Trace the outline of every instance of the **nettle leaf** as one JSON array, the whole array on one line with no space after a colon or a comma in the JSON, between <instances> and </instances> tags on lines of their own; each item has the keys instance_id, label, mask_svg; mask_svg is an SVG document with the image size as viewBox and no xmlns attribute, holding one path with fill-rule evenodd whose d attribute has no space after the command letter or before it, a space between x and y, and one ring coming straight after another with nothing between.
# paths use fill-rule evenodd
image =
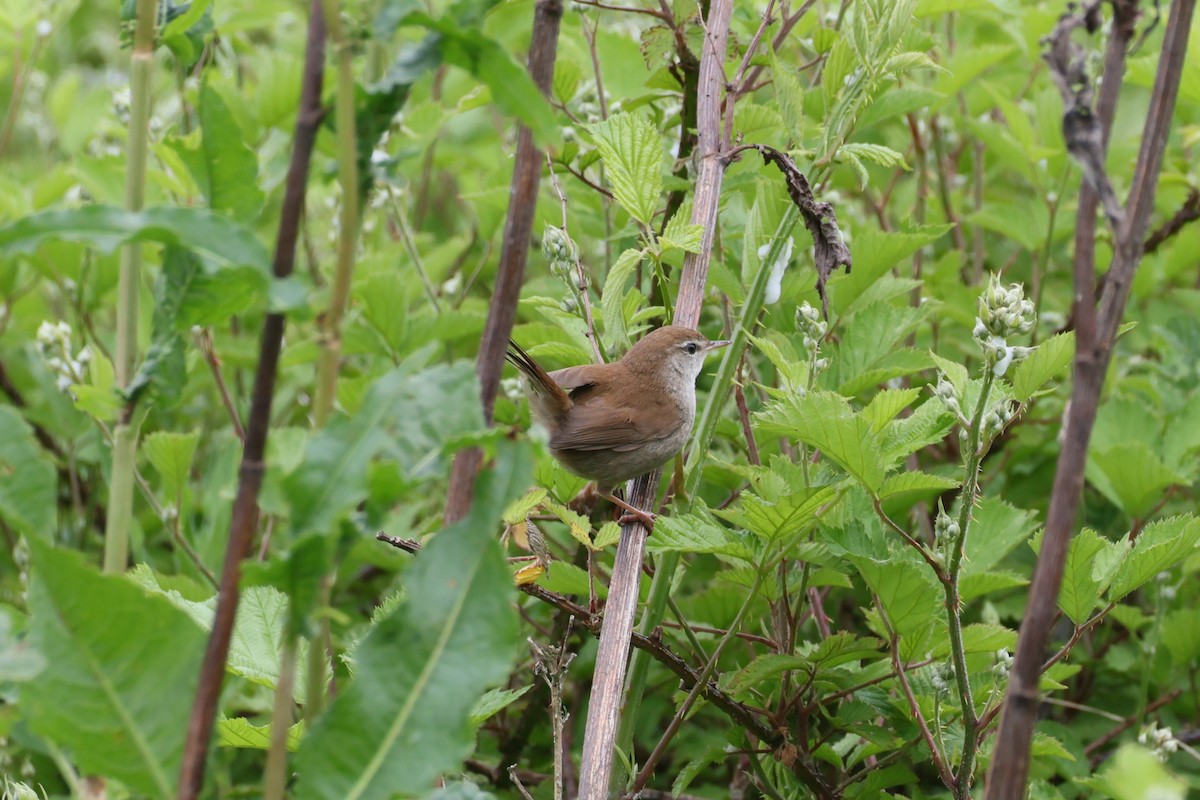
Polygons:
<instances>
[{"instance_id":1,"label":"nettle leaf","mask_svg":"<svg viewBox=\"0 0 1200 800\"><path fill-rule=\"evenodd\" d=\"M1200 547L1200 520L1186 514L1150 524L1141 533L1136 540L1132 549L1122 562L1116 573L1108 592L1110 600L1116 601L1143 585L1160 573L1171 569L1196 554Z\"/></svg>"},{"instance_id":2,"label":"nettle leaf","mask_svg":"<svg viewBox=\"0 0 1200 800\"><path fill-rule=\"evenodd\" d=\"M189 476L192 462L200 437L200 432L182 433L159 431L147 435L143 440L141 448L162 479L164 495L172 499L181 491Z\"/></svg>"},{"instance_id":3,"label":"nettle leaf","mask_svg":"<svg viewBox=\"0 0 1200 800\"><path fill-rule=\"evenodd\" d=\"M1074 332L1070 331L1053 336L1039 344L1033 352L1023 360L1017 363L1010 374L1014 397L1019 402L1025 402L1033 397L1050 380L1060 375L1071 362L1074 355Z\"/></svg>"},{"instance_id":4,"label":"nettle leaf","mask_svg":"<svg viewBox=\"0 0 1200 800\"><path fill-rule=\"evenodd\" d=\"M178 207L155 207L136 212L98 204L72 209L56 209L24 217L0 229L0 254L29 254L48 241L82 242L108 254L132 242L154 242L184 247L218 264L249 266L261 273L265 284L270 268L270 259L267 251L250 230L209 209Z\"/></svg>"},{"instance_id":5,"label":"nettle leaf","mask_svg":"<svg viewBox=\"0 0 1200 800\"><path fill-rule=\"evenodd\" d=\"M241 129L220 94L207 81L201 86L198 109L202 134L195 148L179 136L168 142L186 165L203 194L210 209L227 213L239 221L252 224L262 210L264 195L257 185L258 167L256 153L243 141Z\"/></svg>"},{"instance_id":6,"label":"nettle leaf","mask_svg":"<svg viewBox=\"0 0 1200 800\"><path fill-rule=\"evenodd\" d=\"M660 134L644 117L630 113L617 113L603 121L588 126L607 169L607 175L615 198L633 218L645 225L651 225L662 191L664 146Z\"/></svg>"},{"instance_id":7,"label":"nettle leaf","mask_svg":"<svg viewBox=\"0 0 1200 800\"><path fill-rule=\"evenodd\" d=\"M720 525L706 516L696 513L680 517L660 517L655 524L655 535L646 541L647 551L658 552L704 553L727 556L749 562L754 559L753 549L734 532Z\"/></svg>"},{"instance_id":8,"label":"nettle leaf","mask_svg":"<svg viewBox=\"0 0 1200 800\"><path fill-rule=\"evenodd\" d=\"M117 779L137 793L158 798L173 798L175 792L189 716L206 639L201 628L164 598L147 592L124 576L103 575L84 565L80 555L29 539L34 558L34 576L30 592L31 623L30 644L46 658L46 669L22 687L22 700L28 703L28 717L35 731L69 752L80 770Z\"/></svg>"},{"instance_id":9,"label":"nettle leaf","mask_svg":"<svg viewBox=\"0 0 1200 800\"><path fill-rule=\"evenodd\" d=\"M811 392L802 397L793 396L774 403L760 415L761 424L765 431L794 438L821 450L823 454L843 468L874 495L883 482L885 472L879 444L867 419L854 411L845 399L831 392Z\"/></svg>"},{"instance_id":10,"label":"nettle leaf","mask_svg":"<svg viewBox=\"0 0 1200 800\"><path fill-rule=\"evenodd\" d=\"M610 269L606 278L601 303L601 312L604 325L603 340L606 348L611 351L621 350L628 347L630 342L624 308L625 286L647 251L631 248L624 251Z\"/></svg>"},{"instance_id":11,"label":"nettle leaf","mask_svg":"<svg viewBox=\"0 0 1200 800\"><path fill-rule=\"evenodd\" d=\"M31 428L16 410L8 406L0 406L0 518L26 535L49 542L56 529L57 491L57 476L53 461L38 444Z\"/></svg>"},{"instance_id":12,"label":"nettle leaf","mask_svg":"<svg viewBox=\"0 0 1200 800\"><path fill-rule=\"evenodd\" d=\"M244 718L238 717L231 718L222 716L217 720L215 730L218 746L235 748L266 750L270 747L271 728L270 724L258 726L254 725ZM305 723L301 721L289 727L286 741L287 751L294 752L298 749L304 733Z\"/></svg>"},{"instance_id":13,"label":"nettle leaf","mask_svg":"<svg viewBox=\"0 0 1200 800\"><path fill-rule=\"evenodd\" d=\"M473 727L477 727L490 718L520 698L532 688L531 684L515 690L496 688L485 693L475 704L470 713L469 724Z\"/></svg>"},{"instance_id":14,"label":"nettle leaf","mask_svg":"<svg viewBox=\"0 0 1200 800\"><path fill-rule=\"evenodd\" d=\"M367 496L366 474L369 463L380 454L398 462L406 477L418 480L437 472L442 446L456 436L483 428L474 370L468 362L434 366L417 374L411 360L390 371L372 385L354 417L338 417L310 441L303 464L285 479L284 485L292 510L291 524L296 533L325 530Z\"/></svg>"},{"instance_id":15,"label":"nettle leaf","mask_svg":"<svg viewBox=\"0 0 1200 800\"><path fill-rule=\"evenodd\" d=\"M1144 441L1129 441L1100 452L1090 452L1086 472L1089 482L1130 516L1134 518L1141 518L1151 511L1160 500L1165 489L1173 485L1185 483L1186 478L1165 465Z\"/></svg>"},{"instance_id":16,"label":"nettle leaf","mask_svg":"<svg viewBox=\"0 0 1200 800\"><path fill-rule=\"evenodd\" d=\"M856 167L860 180L860 188L864 188L869 180L869 176L862 162L866 161L881 166L890 168L899 167L906 171L911 171L902 154L884 145L865 143L849 143L841 145L836 155L838 160L844 159Z\"/></svg>"},{"instance_id":17,"label":"nettle leaf","mask_svg":"<svg viewBox=\"0 0 1200 800\"><path fill-rule=\"evenodd\" d=\"M716 515L729 520L748 530L768 544L778 544L806 530L816 521L818 512L833 499L837 492L836 487L827 486L808 489L793 489L772 502L750 493L743 493L735 509L713 511Z\"/></svg>"},{"instance_id":18,"label":"nettle leaf","mask_svg":"<svg viewBox=\"0 0 1200 800\"><path fill-rule=\"evenodd\" d=\"M518 619L512 604L512 578L493 531L506 505L529 486L531 463L527 445L501 442L494 469L480 473L469 515L432 539L405 572L407 593L394 610L377 621L355 652L355 678L305 736L294 765L299 776L294 795L300 800L335 798L347 800L383 800L399 794L423 794L442 772L457 768L475 740L469 717L484 690L503 681L509 673L519 640Z\"/></svg>"}]
</instances>

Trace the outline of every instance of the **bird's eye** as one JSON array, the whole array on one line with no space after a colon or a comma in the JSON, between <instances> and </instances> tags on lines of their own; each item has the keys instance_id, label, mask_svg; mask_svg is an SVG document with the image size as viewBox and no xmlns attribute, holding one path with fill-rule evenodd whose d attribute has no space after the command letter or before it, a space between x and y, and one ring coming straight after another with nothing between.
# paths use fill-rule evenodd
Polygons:
<instances>
[{"instance_id":1,"label":"bird's eye","mask_svg":"<svg viewBox=\"0 0 1200 800\"><path fill-rule=\"evenodd\" d=\"M693 355L697 353L699 349L699 345L695 342L689 342L684 345L685 350L688 354Z\"/></svg>"}]
</instances>

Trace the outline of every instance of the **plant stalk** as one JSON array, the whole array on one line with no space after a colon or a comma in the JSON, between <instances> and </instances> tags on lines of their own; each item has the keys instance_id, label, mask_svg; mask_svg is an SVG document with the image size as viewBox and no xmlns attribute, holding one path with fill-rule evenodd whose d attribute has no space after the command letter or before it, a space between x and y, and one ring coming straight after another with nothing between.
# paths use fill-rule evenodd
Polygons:
<instances>
[{"instance_id":1,"label":"plant stalk","mask_svg":"<svg viewBox=\"0 0 1200 800\"><path fill-rule=\"evenodd\" d=\"M147 163L157 0L137 0L134 42L130 66L131 102L124 202L128 211L139 212L144 204L146 167ZM131 426L132 406L126 406L114 430L113 460L105 529L104 572L123 573L128 561L129 533L132 522L133 474L135 466L137 432ZM114 367L116 386L127 387L133 378L137 351L142 245L135 241L122 248L119 270L116 345Z\"/></svg>"},{"instance_id":2,"label":"plant stalk","mask_svg":"<svg viewBox=\"0 0 1200 800\"><path fill-rule=\"evenodd\" d=\"M264 772L264 800L284 800L287 781L288 750L287 745L289 729L292 723L293 693L296 667L298 635L290 623L286 628L280 654L280 675L275 691L272 715L269 747Z\"/></svg>"}]
</instances>

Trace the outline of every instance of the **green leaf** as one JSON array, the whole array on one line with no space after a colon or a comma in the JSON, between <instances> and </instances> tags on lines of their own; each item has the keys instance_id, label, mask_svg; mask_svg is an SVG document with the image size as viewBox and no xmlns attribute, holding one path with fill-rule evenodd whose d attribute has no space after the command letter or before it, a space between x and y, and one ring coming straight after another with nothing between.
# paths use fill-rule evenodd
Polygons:
<instances>
[{"instance_id":1,"label":"green leaf","mask_svg":"<svg viewBox=\"0 0 1200 800\"><path fill-rule=\"evenodd\" d=\"M548 497L548 490L536 486L510 505L503 514L503 521L510 525L525 521L527 516Z\"/></svg>"},{"instance_id":2,"label":"green leaf","mask_svg":"<svg viewBox=\"0 0 1200 800\"><path fill-rule=\"evenodd\" d=\"M753 561L753 551L747 542L740 541L738 535L697 512L680 517L660 517L655 524L654 536L647 540L647 550L653 552L706 553L722 555L747 561Z\"/></svg>"},{"instance_id":3,"label":"green leaf","mask_svg":"<svg viewBox=\"0 0 1200 800\"><path fill-rule=\"evenodd\" d=\"M206 81L201 87L199 101L200 124L203 133L199 148L185 156L186 148L181 143L177 148L202 191L210 208L223 212L244 223L252 223L261 211L265 196L257 186L258 166L255 152L243 141L241 129L218 92Z\"/></svg>"},{"instance_id":4,"label":"green leaf","mask_svg":"<svg viewBox=\"0 0 1200 800\"><path fill-rule=\"evenodd\" d=\"M667 224L659 241L664 251L671 248L676 248L687 252L696 253L700 252L704 230L703 226L690 223L692 205L690 201L685 201L679 208Z\"/></svg>"},{"instance_id":5,"label":"green leaf","mask_svg":"<svg viewBox=\"0 0 1200 800\"><path fill-rule=\"evenodd\" d=\"M954 228L952 224L927 226L908 232L887 232L872 230L856 232L852 247L855 268L849 275L839 275L830 281L832 306L840 316L854 309L857 300L887 272L922 248L936 241ZM889 337L889 343L897 340L893 337Z\"/></svg>"},{"instance_id":6,"label":"green leaf","mask_svg":"<svg viewBox=\"0 0 1200 800\"><path fill-rule=\"evenodd\" d=\"M1086 472L1089 481L1102 493L1133 518L1141 518L1148 514L1160 501L1165 490L1172 485L1186 483L1186 478L1167 467L1145 441L1129 441L1100 452L1090 452Z\"/></svg>"},{"instance_id":7,"label":"green leaf","mask_svg":"<svg viewBox=\"0 0 1200 800\"><path fill-rule=\"evenodd\" d=\"M664 148L660 134L644 117L630 113L617 113L603 121L588 126L607 168L607 175L615 198L633 218L646 225L651 225L662 192L663 180L662 176Z\"/></svg>"},{"instance_id":8,"label":"green leaf","mask_svg":"<svg viewBox=\"0 0 1200 800\"><path fill-rule=\"evenodd\" d=\"M518 620L512 604L512 580L494 532L505 506L530 484L530 458L525 445L501 443L494 468L480 473L469 516L434 537L405 572L406 594L399 605L375 624L356 651L356 677L306 735L295 763L299 778L294 796L299 800L334 798L341 800L383 800L399 794L422 794L443 771L457 769L474 740L468 717L483 691L507 678L518 644Z\"/></svg>"},{"instance_id":9,"label":"green leaf","mask_svg":"<svg viewBox=\"0 0 1200 800\"><path fill-rule=\"evenodd\" d=\"M238 717L231 718L222 716L216 722L217 745L225 747L266 750L270 745L271 728L270 724L258 726L254 725L244 718ZM289 752L294 752L298 749L304 733L305 723L301 721L289 726L287 738L287 748Z\"/></svg>"},{"instance_id":10,"label":"green leaf","mask_svg":"<svg viewBox=\"0 0 1200 800\"><path fill-rule=\"evenodd\" d=\"M942 441L955 424L956 419L937 398L929 398L907 417L896 419L889 423L883 430L880 440L881 456L884 462L889 465L897 464L909 455L931 445Z\"/></svg>"},{"instance_id":11,"label":"green leaf","mask_svg":"<svg viewBox=\"0 0 1200 800\"><path fill-rule=\"evenodd\" d=\"M1053 336L1039 344L1032 354L1016 364L1011 373L1011 379L1014 397L1018 402L1025 402L1033 397L1046 382L1062 373L1071 362L1074 355L1074 332L1070 331Z\"/></svg>"},{"instance_id":12,"label":"green leaf","mask_svg":"<svg viewBox=\"0 0 1200 800\"><path fill-rule=\"evenodd\" d=\"M18 530L32 537L49 541L56 530L57 488L57 476L53 462L38 444L31 429L19 413L9 406L0 406L0 518Z\"/></svg>"},{"instance_id":13,"label":"green leaf","mask_svg":"<svg viewBox=\"0 0 1200 800\"><path fill-rule=\"evenodd\" d=\"M1111 570L1104 567L1112 560L1099 558L1103 554L1110 556L1125 549L1124 542L1110 542L1088 528L1082 528L1070 541L1058 603L1063 611L1077 626L1087 620L1112 576Z\"/></svg>"},{"instance_id":14,"label":"green leaf","mask_svg":"<svg viewBox=\"0 0 1200 800\"><path fill-rule=\"evenodd\" d=\"M196 624L162 597L148 593L125 577L102 575L84 565L77 553L57 550L31 538L35 576L30 591L31 623L30 642L46 658L47 668L21 690L32 726L38 733L71 752L73 761L81 771L117 779L139 794L160 798L174 797L185 737L206 637Z\"/></svg>"},{"instance_id":15,"label":"green leaf","mask_svg":"<svg viewBox=\"0 0 1200 800\"><path fill-rule=\"evenodd\" d=\"M1169 570L1195 555L1200 547L1200 519L1185 515L1162 520L1146 526L1136 540L1132 549L1118 568L1108 592L1109 599L1115 602L1163 572Z\"/></svg>"},{"instance_id":16,"label":"green leaf","mask_svg":"<svg viewBox=\"0 0 1200 800\"><path fill-rule=\"evenodd\" d=\"M355 416L337 418L310 441L303 464L283 482L292 507L292 526L295 532L324 531L367 496L366 471L370 461L381 454L398 462L407 478L418 479L437 472L441 447L454 436L483 428L473 367L467 362L436 366L417 373L409 361L387 373L372 385Z\"/></svg>"},{"instance_id":17,"label":"green leaf","mask_svg":"<svg viewBox=\"0 0 1200 800\"><path fill-rule=\"evenodd\" d=\"M487 692L479 699L471 710L468 724L473 727L477 727L500 711L510 705L525 694L532 688L531 684L515 690L497 688Z\"/></svg>"},{"instance_id":18,"label":"green leaf","mask_svg":"<svg viewBox=\"0 0 1200 800\"><path fill-rule=\"evenodd\" d=\"M1188 793L1186 784L1168 772L1166 768L1148 749L1132 744L1124 744L1110 761L1103 775L1104 787L1114 800L1184 800Z\"/></svg>"},{"instance_id":19,"label":"green leaf","mask_svg":"<svg viewBox=\"0 0 1200 800\"><path fill-rule=\"evenodd\" d=\"M877 433L888 423L920 396L921 390L916 388L906 389L885 389L876 394L862 411L863 416L871 422L873 432Z\"/></svg>"},{"instance_id":20,"label":"green leaf","mask_svg":"<svg viewBox=\"0 0 1200 800\"><path fill-rule=\"evenodd\" d=\"M1031 536L1036 526L1036 516L1034 512L1016 508L995 497L985 497L972 512L972 521L965 544L965 554L963 568L964 574L975 574L991 570L1008 554Z\"/></svg>"},{"instance_id":21,"label":"green leaf","mask_svg":"<svg viewBox=\"0 0 1200 800\"><path fill-rule=\"evenodd\" d=\"M143 439L142 448L148 459L162 478L165 497L175 498L189 478L192 461L200 438L200 432L180 433L160 431L149 434Z\"/></svg>"},{"instance_id":22,"label":"green leaf","mask_svg":"<svg viewBox=\"0 0 1200 800\"><path fill-rule=\"evenodd\" d=\"M48 241L82 242L109 254L121 246L133 242L154 242L184 247L218 264L252 266L265 277L269 273L270 261L267 251L250 231L221 214L206 209L178 207L156 207L137 212L96 204L73 209L56 209L24 217L0 229L0 254L31 253Z\"/></svg>"},{"instance_id":23,"label":"green leaf","mask_svg":"<svg viewBox=\"0 0 1200 800\"><path fill-rule=\"evenodd\" d=\"M958 487L961 483L955 479L923 473L919 471L913 471L893 475L886 479L880 488L878 496L880 500L888 499L909 494L921 496L944 492Z\"/></svg>"},{"instance_id":24,"label":"green leaf","mask_svg":"<svg viewBox=\"0 0 1200 800\"><path fill-rule=\"evenodd\" d=\"M851 556L851 561L856 565L867 584L877 595L895 631L902 636L920 638L928 629L931 622L943 610L942 597L927 566L911 559L905 555L883 560L860 556Z\"/></svg>"},{"instance_id":25,"label":"green leaf","mask_svg":"<svg viewBox=\"0 0 1200 800\"><path fill-rule=\"evenodd\" d=\"M46 666L45 660L39 652L33 648L27 639L18 640L13 634L13 618L14 610L0 608L0 682L18 682L30 680L38 675Z\"/></svg>"},{"instance_id":26,"label":"green leaf","mask_svg":"<svg viewBox=\"0 0 1200 800\"><path fill-rule=\"evenodd\" d=\"M736 509L713 512L745 528L768 544L779 544L810 528L817 518L817 512L834 498L837 492L836 487L827 486L808 489L793 489L771 502L755 494L743 493Z\"/></svg>"},{"instance_id":27,"label":"green leaf","mask_svg":"<svg viewBox=\"0 0 1200 800\"><path fill-rule=\"evenodd\" d=\"M545 502L545 508L552 513L562 522L566 525L572 538L586 547L592 548L591 527L590 521L585 517L562 505L551 502Z\"/></svg>"},{"instance_id":28,"label":"green leaf","mask_svg":"<svg viewBox=\"0 0 1200 800\"><path fill-rule=\"evenodd\" d=\"M872 431L870 422L863 416L854 412L846 400L832 392L812 392L802 397L793 395L773 404L760 415L762 427L769 432L794 438L820 450L862 484L870 493L875 494L883 482L884 470L879 444Z\"/></svg>"},{"instance_id":29,"label":"green leaf","mask_svg":"<svg viewBox=\"0 0 1200 800\"><path fill-rule=\"evenodd\" d=\"M624 251L610 269L606 278L601 303L601 311L604 324L603 339L606 348L611 351L624 349L629 346L630 340L627 328L624 308L625 286L645 254L644 250L631 248Z\"/></svg>"}]
</instances>

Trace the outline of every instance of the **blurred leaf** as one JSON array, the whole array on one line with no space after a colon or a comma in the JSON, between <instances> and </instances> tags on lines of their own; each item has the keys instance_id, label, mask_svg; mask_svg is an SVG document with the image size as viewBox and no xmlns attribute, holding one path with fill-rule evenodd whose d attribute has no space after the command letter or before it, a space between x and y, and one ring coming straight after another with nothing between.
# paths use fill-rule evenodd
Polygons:
<instances>
[{"instance_id":1,"label":"blurred leaf","mask_svg":"<svg viewBox=\"0 0 1200 800\"><path fill-rule=\"evenodd\" d=\"M487 692L479 699L471 710L468 724L472 727L477 727L524 695L532 688L531 684L515 690L501 689L497 688Z\"/></svg>"},{"instance_id":2,"label":"blurred leaf","mask_svg":"<svg viewBox=\"0 0 1200 800\"><path fill-rule=\"evenodd\" d=\"M1029 538L1034 533L1036 517L1034 512L1016 508L995 497L986 497L980 501L972 512L972 522L965 544L963 574L976 574L990 570L1001 562L1005 556Z\"/></svg>"},{"instance_id":3,"label":"blurred leaf","mask_svg":"<svg viewBox=\"0 0 1200 800\"><path fill-rule=\"evenodd\" d=\"M77 553L60 551L31 538L35 574L30 593L32 646L45 656L47 668L23 687L22 700L28 703L31 723L37 732L69 751L80 770L117 779L139 793L159 798L174 798L189 715L206 638L200 627L163 598L147 592L123 576L102 575L85 566Z\"/></svg>"},{"instance_id":4,"label":"blurred leaf","mask_svg":"<svg viewBox=\"0 0 1200 800\"><path fill-rule=\"evenodd\" d=\"M630 113L617 113L605 120L588 126L607 168L607 175L615 198L633 218L647 226L652 223L663 188L663 164L664 148L662 138L656 129L642 116Z\"/></svg>"},{"instance_id":5,"label":"blurred leaf","mask_svg":"<svg viewBox=\"0 0 1200 800\"><path fill-rule=\"evenodd\" d=\"M53 462L37 442L30 427L14 409L8 406L0 406L0 518L22 533L41 540L50 541L56 531L57 487L57 476Z\"/></svg>"},{"instance_id":6,"label":"blurred leaf","mask_svg":"<svg viewBox=\"0 0 1200 800\"><path fill-rule=\"evenodd\" d=\"M148 459L162 478L164 495L172 500L180 493L189 476L192 462L200 437L199 432L182 433L158 431L147 435L142 441L142 448Z\"/></svg>"},{"instance_id":7,"label":"blurred leaf","mask_svg":"<svg viewBox=\"0 0 1200 800\"><path fill-rule=\"evenodd\" d=\"M12 614L17 612L7 609L0 609L0 682L20 682L29 680L37 676L46 666L45 660L39 652L31 646L28 640L20 640L13 635Z\"/></svg>"},{"instance_id":8,"label":"blurred leaf","mask_svg":"<svg viewBox=\"0 0 1200 800\"><path fill-rule=\"evenodd\" d=\"M1148 749L1132 744L1126 744L1121 747L1109 762L1103 774L1103 784L1114 800L1184 800L1187 794L1186 784L1169 773L1165 767Z\"/></svg>"},{"instance_id":9,"label":"blurred leaf","mask_svg":"<svg viewBox=\"0 0 1200 800\"><path fill-rule=\"evenodd\" d=\"M416 373L411 359L385 374L373 384L355 415L336 418L310 441L303 464L283 481L292 506L292 529L297 533L328 530L337 519L367 497L365 478L368 464L379 454L398 461L404 474L411 479L427 476L435 469L442 446L453 436L483 428L473 365L466 362L436 366Z\"/></svg>"},{"instance_id":10,"label":"blurred leaf","mask_svg":"<svg viewBox=\"0 0 1200 800\"><path fill-rule=\"evenodd\" d=\"M218 746L247 749L267 750L270 744L271 728L270 724L258 726L254 725L244 718L238 717L220 717L216 722L215 732ZM304 722L300 721L289 727L287 738L287 748L290 753L298 749L304 733Z\"/></svg>"},{"instance_id":11,"label":"blurred leaf","mask_svg":"<svg viewBox=\"0 0 1200 800\"><path fill-rule=\"evenodd\" d=\"M1100 596L1112 578L1113 558L1098 558L1102 553L1110 556L1125 551L1124 542L1108 542L1086 526L1071 538L1059 598L1059 607L1077 625L1086 621L1096 606ZM1040 536L1037 545L1040 549Z\"/></svg>"},{"instance_id":12,"label":"blurred leaf","mask_svg":"<svg viewBox=\"0 0 1200 800\"><path fill-rule=\"evenodd\" d=\"M1167 467L1145 441L1130 441L1101 452L1090 451L1086 473L1090 482L1132 518L1142 518L1156 506L1169 486L1185 482L1185 478Z\"/></svg>"},{"instance_id":13,"label":"blurred leaf","mask_svg":"<svg viewBox=\"0 0 1200 800\"><path fill-rule=\"evenodd\" d=\"M531 459L525 446L503 443L494 468L480 473L468 517L431 539L406 572L406 595L397 608L374 624L356 651L355 682L342 691L305 737L295 763L299 778L294 794L299 800L322 799L366 800L425 792L441 772L457 768L474 741L468 717L484 689L503 681L509 673L518 641L517 617L512 605L512 578L500 552L494 530L506 505L529 485Z\"/></svg>"},{"instance_id":14,"label":"blurred leaf","mask_svg":"<svg viewBox=\"0 0 1200 800\"><path fill-rule=\"evenodd\" d=\"M1162 624L1162 640L1171 654L1173 663L1178 667L1191 667L1200 657L1200 636L1196 636L1200 628L1200 608L1178 609L1167 614Z\"/></svg>"},{"instance_id":15,"label":"blurred leaf","mask_svg":"<svg viewBox=\"0 0 1200 800\"><path fill-rule=\"evenodd\" d=\"M626 294L626 284L644 257L646 251L631 248L624 251L609 270L605 280L604 289L601 301L601 312L604 326L602 339L606 348L611 351L623 350L629 346L630 340L627 328L623 301Z\"/></svg>"},{"instance_id":16,"label":"blurred leaf","mask_svg":"<svg viewBox=\"0 0 1200 800\"><path fill-rule=\"evenodd\" d=\"M206 209L177 207L156 207L137 212L96 204L73 209L50 210L22 218L0 229L0 253L31 253L46 242L57 240L86 243L108 254L125 244L133 242L154 242L184 247L215 263L253 267L265 277L269 274L270 260L266 250L250 231L221 214Z\"/></svg>"}]
</instances>

